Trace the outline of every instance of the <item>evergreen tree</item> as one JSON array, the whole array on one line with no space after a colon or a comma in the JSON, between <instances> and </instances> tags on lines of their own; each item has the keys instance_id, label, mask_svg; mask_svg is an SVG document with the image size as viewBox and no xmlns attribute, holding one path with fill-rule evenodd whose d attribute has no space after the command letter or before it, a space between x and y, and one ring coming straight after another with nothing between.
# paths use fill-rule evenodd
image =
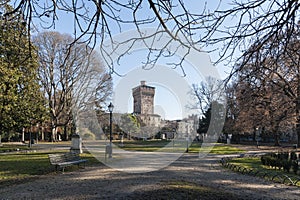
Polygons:
<instances>
[{"instance_id":1,"label":"evergreen tree","mask_svg":"<svg viewBox=\"0 0 300 200\"><path fill-rule=\"evenodd\" d=\"M0 17L0 134L20 131L24 127L28 127L35 123L40 119L43 112L43 98L40 89L37 77L37 56L30 52L33 47L30 43L26 28L26 24L20 19L22 15L15 13L13 17L5 16L7 17ZM0 6L0 12L11 9L9 5Z\"/></svg>"},{"instance_id":2,"label":"evergreen tree","mask_svg":"<svg viewBox=\"0 0 300 200\"><path fill-rule=\"evenodd\" d=\"M206 134L208 131L209 126L211 118L211 107L209 107L206 111L202 117L200 117L199 122L199 126L197 132L197 133L202 134Z\"/></svg>"}]
</instances>

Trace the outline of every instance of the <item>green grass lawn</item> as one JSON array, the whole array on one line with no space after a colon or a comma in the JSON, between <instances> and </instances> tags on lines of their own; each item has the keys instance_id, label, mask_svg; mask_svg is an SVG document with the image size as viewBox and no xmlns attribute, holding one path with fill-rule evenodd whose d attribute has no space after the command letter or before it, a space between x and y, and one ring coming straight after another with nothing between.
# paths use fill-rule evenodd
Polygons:
<instances>
[{"instance_id":1,"label":"green grass lawn","mask_svg":"<svg viewBox=\"0 0 300 200\"><path fill-rule=\"evenodd\" d=\"M141 151L150 152L157 151L178 152L184 152L186 149L187 144L186 141L177 141L173 143L173 141L161 140L136 141L133 140L123 141L123 145L122 149L129 151ZM209 151L209 153L216 154L222 154L220 155L229 154L237 154L242 153L245 151L243 150L229 145L219 144L213 144L213 147L201 147L201 143L197 142L194 142L189 146L188 151L190 153L197 153L200 151Z\"/></svg>"},{"instance_id":2,"label":"green grass lawn","mask_svg":"<svg viewBox=\"0 0 300 200\"><path fill-rule=\"evenodd\" d=\"M122 149L129 151L144 151L149 152L156 151L162 148L168 144L170 143L170 141L164 140L149 140L145 141L133 140L128 140L123 142L124 147L123 145Z\"/></svg>"},{"instance_id":3,"label":"green grass lawn","mask_svg":"<svg viewBox=\"0 0 300 200\"><path fill-rule=\"evenodd\" d=\"M15 151L16 149L23 150L30 150L26 145L17 145L5 144L0 148L3 152L10 151L14 151L8 153L0 154L0 185L6 185L12 183L25 181L31 178L35 178L41 175L45 175L55 173L55 167L50 165L48 154L53 153L62 153L68 150L53 151L49 152L33 152ZM177 149L179 144L174 144L174 149L172 142L168 141L159 140L143 141L125 141L123 149L134 151L156 151L162 148L167 145L166 151L173 151L176 147ZM216 144L210 153L220 154L239 153L243 151L237 148L225 145ZM84 153L80 156L85 159L88 159L87 166L99 164L101 163L89 153ZM198 153L201 147L199 143L193 143L189 148L189 153ZM78 170L77 166L70 166L72 167L67 167L65 171L69 171ZM181 150L185 150L186 146L186 142L182 144L180 144L182 148Z\"/></svg>"},{"instance_id":4,"label":"green grass lawn","mask_svg":"<svg viewBox=\"0 0 300 200\"><path fill-rule=\"evenodd\" d=\"M48 174L55 173L55 167L50 165L48 154L51 153L64 153L62 151L42 152L23 153L19 152L7 154L0 154L0 184L6 185L12 183L16 182L20 182L28 179L29 178L34 178L40 175L44 175ZM82 153L81 157L89 160L86 165L91 165L99 163L92 155L87 153ZM66 168L66 171L78 170L77 166L71 166Z\"/></svg>"},{"instance_id":5,"label":"green grass lawn","mask_svg":"<svg viewBox=\"0 0 300 200\"><path fill-rule=\"evenodd\" d=\"M226 155L227 154L236 154L245 153L245 151L241 149L228 145L220 144L216 144L212 149L210 152L212 154Z\"/></svg>"},{"instance_id":6,"label":"green grass lawn","mask_svg":"<svg viewBox=\"0 0 300 200\"><path fill-rule=\"evenodd\" d=\"M260 158L261 157L247 157L243 158L235 158L229 161L232 164L236 165L241 166L250 170L251 169L255 171L260 171L258 175L262 175L262 176L266 173L270 174L271 178L273 176L275 176L274 181L280 182L281 178L279 177L285 177L286 175L292 178L293 181L299 179L300 179L300 176L298 175L293 174L295 173L289 172L289 173L282 170L276 169L263 165L262 164ZM300 180L297 184L297 186L300 186ZM278 174L279 176L277 177L274 175ZM267 178L267 177L268 176L264 177Z\"/></svg>"},{"instance_id":7,"label":"green grass lawn","mask_svg":"<svg viewBox=\"0 0 300 200\"><path fill-rule=\"evenodd\" d=\"M0 147L0 153L6 152L17 151L24 150L28 150L31 149L27 146L29 145L21 144L14 144L6 143L2 143L2 145Z\"/></svg>"}]
</instances>

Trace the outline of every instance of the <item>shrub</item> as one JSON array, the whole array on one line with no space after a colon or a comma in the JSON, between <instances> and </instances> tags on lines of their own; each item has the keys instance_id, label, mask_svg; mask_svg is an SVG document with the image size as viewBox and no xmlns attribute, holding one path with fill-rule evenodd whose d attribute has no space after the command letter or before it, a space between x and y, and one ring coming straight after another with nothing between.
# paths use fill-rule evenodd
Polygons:
<instances>
[{"instance_id":1,"label":"shrub","mask_svg":"<svg viewBox=\"0 0 300 200\"><path fill-rule=\"evenodd\" d=\"M277 166L280 171L282 168L283 168L285 159L279 158L277 159L275 159L275 170Z\"/></svg>"},{"instance_id":2,"label":"shrub","mask_svg":"<svg viewBox=\"0 0 300 200\"><path fill-rule=\"evenodd\" d=\"M275 153L270 153L266 155L269 155L270 157L277 158L277 154Z\"/></svg>"},{"instance_id":3,"label":"shrub","mask_svg":"<svg viewBox=\"0 0 300 200\"><path fill-rule=\"evenodd\" d=\"M297 160L293 160L292 163L292 168L294 173L297 174L298 168L299 168L299 164Z\"/></svg>"},{"instance_id":4,"label":"shrub","mask_svg":"<svg viewBox=\"0 0 300 200\"><path fill-rule=\"evenodd\" d=\"M279 160L288 159L288 153L279 153L278 152L277 157Z\"/></svg>"},{"instance_id":5,"label":"shrub","mask_svg":"<svg viewBox=\"0 0 300 200\"><path fill-rule=\"evenodd\" d=\"M263 165L269 166L276 169L278 168L280 170L282 169L288 172L289 172L292 167L293 167L293 171L296 173L297 173L298 167L298 163L296 160L288 159L289 155L288 153L283 153L277 154L273 153L269 153L261 157L261 161ZM296 153L295 155L291 155L291 158L297 158ZM296 172L295 171L296 169Z\"/></svg>"},{"instance_id":6,"label":"shrub","mask_svg":"<svg viewBox=\"0 0 300 200\"><path fill-rule=\"evenodd\" d=\"M297 156L296 152L291 152L291 160L297 160Z\"/></svg>"},{"instance_id":7,"label":"shrub","mask_svg":"<svg viewBox=\"0 0 300 200\"><path fill-rule=\"evenodd\" d=\"M261 156L261 161L263 165L266 165L266 156Z\"/></svg>"},{"instance_id":8,"label":"shrub","mask_svg":"<svg viewBox=\"0 0 300 200\"><path fill-rule=\"evenodd\" d=\"M284 171L289 172L292 166L292 161L290 160L284 159L286 160L282 160L283 167Z\"/></svg>"}]
</instances>

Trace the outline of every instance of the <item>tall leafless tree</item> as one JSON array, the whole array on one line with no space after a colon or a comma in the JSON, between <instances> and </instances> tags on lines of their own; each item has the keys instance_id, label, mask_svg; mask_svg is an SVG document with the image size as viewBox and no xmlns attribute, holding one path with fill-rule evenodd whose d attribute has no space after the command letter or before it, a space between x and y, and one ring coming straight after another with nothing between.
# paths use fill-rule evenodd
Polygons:
<instances>
[{"instance_id":1,"label":"tall leafless tree","mask_svg":"<svg viewBox=\"0 0 300 200\"><path fill-rule=\"evenodd\" d=\"M82 43L73 45L72 48L68 49L68 45L73 39L70 35L62 34L55 32L43 32L33 38L35 44L37 48L37 53L39 57L39 75L42 87L46 97L51 118L52 134L52 139L56 141L57 129L60 126L67 126L70 122L75 122L79 112L84 109L92 103L98 102L98 104L105 101L105 97L109 97L110 87L105 87L105 90L101 89L101 97L96 92L105 85L110 85L110 76L106 74L104 68L96 54L87 50L87 46Z\"/></svg>"},{"instance_id":2,"label":"tall leafless tree","mask_svg":"<svg viewBox=\"0 0 300 200\"><path fill-rule=\"evenodd\" d=\"M279 145L280 133L287 131L287 124L294 123L295 111L293 108L293 104L291 101L277 85L272 84L271 79L267 79L260 74L257 73L257 77L250 76L246 79L240 79L235 88L234 98L234 104L229 104L229 110L234 112L233 114L234 118L234 122L230 121L226 123L231 123L231 127L225 125L225 127L236 131L238 134L243 133L253 133L253 141L257 141L257 130L264 130L262 134L263 137L267 135L275 139L275 145Z\"/></svg>"},{"instance_id":3,"label":"tall leafless tree","mask_svg":"<svg viewBox=\"0 0 300 200\"><path fill-rule=\"evenodd\" d=\"M279 144L278 139L278 131L283 128L283 124L296 124L296 127L298 138L300 138L299 131L299 89L299 49L298 51L299 43L297 36L297 29L293 37L287 46L277 42L277 41L272 38L260 48L267 54L267 56L256 53L256 57L252 59L247 65L237 66L237 72L236 101L238 104L239 110L237 122L241 126L242 121L243 126L251 124L254 128L258 126L265 126L274 134L277 146Z\"/></svg>"},{"instance_id":4,"label":"tall leafless tree","mask_svg":"<svg viewBox=\"0 0 300 200\"><path fill-rule=\"evenodd\" d=\"M226 104L226 100L224 94L224 86L222 81L217 79L213 77L206 77L206 82L202 81L199 85L195 84L192 85L192 92L193 96L197 99L197 109L201 109L199 110L203 115L206 111L212 104L215 101L221 104Z\"/></svg>"}]
</instances>

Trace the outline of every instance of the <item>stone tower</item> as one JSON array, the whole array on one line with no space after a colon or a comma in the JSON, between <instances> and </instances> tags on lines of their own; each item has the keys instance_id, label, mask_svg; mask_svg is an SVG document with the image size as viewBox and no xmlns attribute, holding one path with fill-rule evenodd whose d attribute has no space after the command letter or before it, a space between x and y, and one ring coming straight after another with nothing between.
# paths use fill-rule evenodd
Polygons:
<instances>
[{"instance_id":1,"label":"stone tower","mask_svg":"<svg viewBox=\"0 0 300 200\"><path fill-rule=\"evenodd\" d=\"M145 81L141 81L141 85L138 86L132 89L132 92L134 100L133 106L134 110L133 112L137 114L142 114L150 115L154 114L154 103L155 87L147 86Z\"/></svg>"}]
</instances>

